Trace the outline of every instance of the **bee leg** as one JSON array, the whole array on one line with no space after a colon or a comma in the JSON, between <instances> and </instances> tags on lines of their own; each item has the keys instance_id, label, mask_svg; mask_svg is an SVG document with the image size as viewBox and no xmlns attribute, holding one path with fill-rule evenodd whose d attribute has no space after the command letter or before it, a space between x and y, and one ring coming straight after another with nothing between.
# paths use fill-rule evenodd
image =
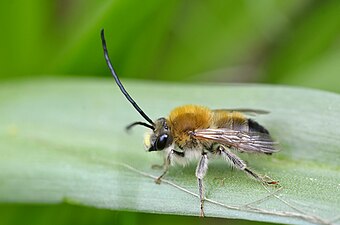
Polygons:
<instances>
[{"instance_id":1,"label":"bee leg","mask_svg":"<svg viewBox=\"0 0 340 225\"><path fill-rule=\"evenodd\" d=\"M233 166L245 172L252 177L261 182L264 184L277 185L278 185L278 181L275 181L270 178L266 176L262 176L249 169L244 161L230 151L228 149L221 145L220 144L217 148L217 150L223 158L227 161Z\"/></svg>"},{"instance_id":2,"label":"bee leg","mask_svg":"<svg viewBox=\"0 0 340 225\"><path fill-rule=\"evenodd\" d=\"M173 154L173 150L169 151L169 152L165 160L163 168L164 168L164 171L163 172L155 181L156 184L160 184L161 182L162 177L168 172L169 168L169 167L171 164L171 155Z\"/></svg>"},{"instance_id":3,"label":"bee leg","mask_svg":"<svg viewBox=\"0 0 340 225\"><path fill-rule=\"evenodd\" d=\"M156 170L160 170L164 168L166 163L166 159L164 157L163 164L159 165L160 164L155 164L151 166L151 168Z\"/></svg>"},{"instance_id":4,"label":"bee leg","mask_svg":"<svg viewBox=\"0 0 340 225\"><path fill-rule=\"evenodd\" d=\"M161 182L162 177L167 173L171 164L171 159L173 154L175 154L177 156L183 157L185 156L184 152L178 152L178 151L171 149L173 150L170 150L164 162L164 165L161 167L165 169L164 170L163 172L155 181L156 184L160 184Z\"/></svg>"},{"instance_id":5,"label":"bee leg","mask_svg":"<svg viewBox=\"0 0 340 225\"><path fill-rule=\"evenodd\" d=\"M244 171L248 174L250 175L264 184L269 185L273 185L277 187L280 187L279 182L271 179L270 177L266 176L262 176L258 174L257 174L253 171L248 168L245 168Z\"/></svg>"},{"instance_id":6,"label":"bee leg","mask_svg":"<svg viewBox=\"0 0 340 225\"><path fill-rule=\"evenodd\" d=\"M168 160L167 158L164 158L163 163L162 165L156 164L152 165L151 168L154 169L158 170L163 169L165 168ZM169 154L175 154L177 156L181 157L185 157L185 153L184 152L180 152L175 150L171 150L173 151Z\"/></svg>"},{"instance_id":7,"label":"bee leg","mask_svg":"<svg viewBox=\"0 0 340 225\"><path fill-rule=\"evenodd\" d=\"M197 166L196 171L196 176L198 180L198 184L200 200L200 216L203 217L204 217L204 188L203 179L207 171L208 167L208 158L206 153L202 153L201 159L200 160Z\"/></svg>"}]
</instances>

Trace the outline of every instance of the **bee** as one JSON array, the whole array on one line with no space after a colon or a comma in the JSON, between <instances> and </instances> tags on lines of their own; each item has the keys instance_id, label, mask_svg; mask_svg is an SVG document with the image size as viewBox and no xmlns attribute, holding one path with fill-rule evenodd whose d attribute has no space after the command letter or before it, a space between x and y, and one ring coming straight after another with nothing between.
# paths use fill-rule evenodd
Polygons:
<instances>
[{"instance_id":1,"label":"bee","mask_svg":"<svg viewBox=\"0 0 340 225\"><path fill-rule=\"evenodd\" d=\"M269 155L278 151L276 147L277 143L273 141L267 129L252 119L248 118L244 115L248 113L263 114L267 111L248 109L222 109L212 110L206 107L197 105L186 105L178 107L172 110L167 118L163 117L156 120L150 119L127 92L114 70L108 53L104 33L104 29L101 32L102 45L106 62L118 86L123 94L136 110L147 122L135 122L127 126L127 131L138 124L152 130L145 135L144 141L147 151L152 152L163 152L164 156L163 173L154 181L159 184L168 171L170 166L176 163L185 165L190 161L196 159L198 162L195 173L198 183L198 188L200 199L200 215L204 217L204 188L203 179L207 172L209 159L218 156L220 157L233 167L245 172L246 174L264 184L274 185L278 185L278 181L273 180L267 176L263 176L250 169L245 161L244 161L231 150L250 153L261 153Z\"/></svg>"}]
</instances>

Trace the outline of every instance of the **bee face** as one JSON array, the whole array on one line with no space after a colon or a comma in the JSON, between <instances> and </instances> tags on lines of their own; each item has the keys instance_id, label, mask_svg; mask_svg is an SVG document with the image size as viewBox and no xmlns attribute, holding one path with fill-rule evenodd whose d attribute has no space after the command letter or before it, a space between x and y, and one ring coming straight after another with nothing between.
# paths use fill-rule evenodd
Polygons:
<instances>
[{"instance_id":1,"label":"bee face","mask_svg":"<svg viewBox=\"0 0 340 225\"><path fill-rule=\"evenodd\" d=\"M173 138L171 133L170 128L168 125L168 121L164 118L159 118L159 119L155 121L154 126L155 128L152 133L146 136L144 142L146 147L148 151L159 151L163 150L171 145L173 141Z\"/></svg>"}]
</instances>

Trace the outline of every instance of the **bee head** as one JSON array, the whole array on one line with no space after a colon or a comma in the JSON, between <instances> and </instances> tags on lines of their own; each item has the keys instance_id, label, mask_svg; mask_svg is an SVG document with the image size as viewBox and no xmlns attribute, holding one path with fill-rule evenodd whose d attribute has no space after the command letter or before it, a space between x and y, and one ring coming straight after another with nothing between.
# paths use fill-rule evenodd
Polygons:
<instances>
[{"instance_id":1,"label":"bee head","mask_svg":"<svg viewBox=\"0 0 340 225\"><path fill-rule=\"evenodd\" d=\"M144 139L144 144L148 151L159 151L163 150L171 145L173 141L173 138L171 134L170 127L169 127L166 119L164 118L160 118L155 121L154 125L155 129L151 133L147 133Z\"/></svg>"}]
</instances>

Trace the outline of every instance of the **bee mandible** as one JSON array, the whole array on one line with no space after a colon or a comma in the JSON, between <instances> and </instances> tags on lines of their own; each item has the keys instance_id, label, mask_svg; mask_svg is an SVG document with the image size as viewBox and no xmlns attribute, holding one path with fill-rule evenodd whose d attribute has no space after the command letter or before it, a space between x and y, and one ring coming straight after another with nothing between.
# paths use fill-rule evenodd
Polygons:
<instances>
[{"instance_id":1,"label":"bee mandible","mask_svg":"<svg viewBox=\"0 0 340 225\"><path fill-rule=\"evenodd\" d=\"M204 217L204 188L203 179L207 172L208 166L208 160L214 156L220 156L233 167L243 171L251 177L265 184L276 185L279 183L266 176L263 176L250 169L244 161L231 150L236 150L240 152L257 153L261 153L269 155L278 151L276 147L277 143L273 141L267 129L252 119L246 118L245 113L266 113L266 111L247 109L223 109L211 110L207 107L195 105L186 105L178 107L172 110L167 118L162 117L154 121L150 119L132 98L125 89L120 80L115 72L109 57L103 29L101 32L102 45L106 62L118 86L123 94L136 110L147 122L135 122L127 126L127 130L139 125L149 128L152 132L145 134L144 143L148 152L158 151L162 151L164 155L163 173L154 181L159 185L163 177L168 171L170 166L176 163L185 165L190 161L194 159L198 160L195 174L197 178L200 200L200 215Z\"/></svg>"}]
</instances>

